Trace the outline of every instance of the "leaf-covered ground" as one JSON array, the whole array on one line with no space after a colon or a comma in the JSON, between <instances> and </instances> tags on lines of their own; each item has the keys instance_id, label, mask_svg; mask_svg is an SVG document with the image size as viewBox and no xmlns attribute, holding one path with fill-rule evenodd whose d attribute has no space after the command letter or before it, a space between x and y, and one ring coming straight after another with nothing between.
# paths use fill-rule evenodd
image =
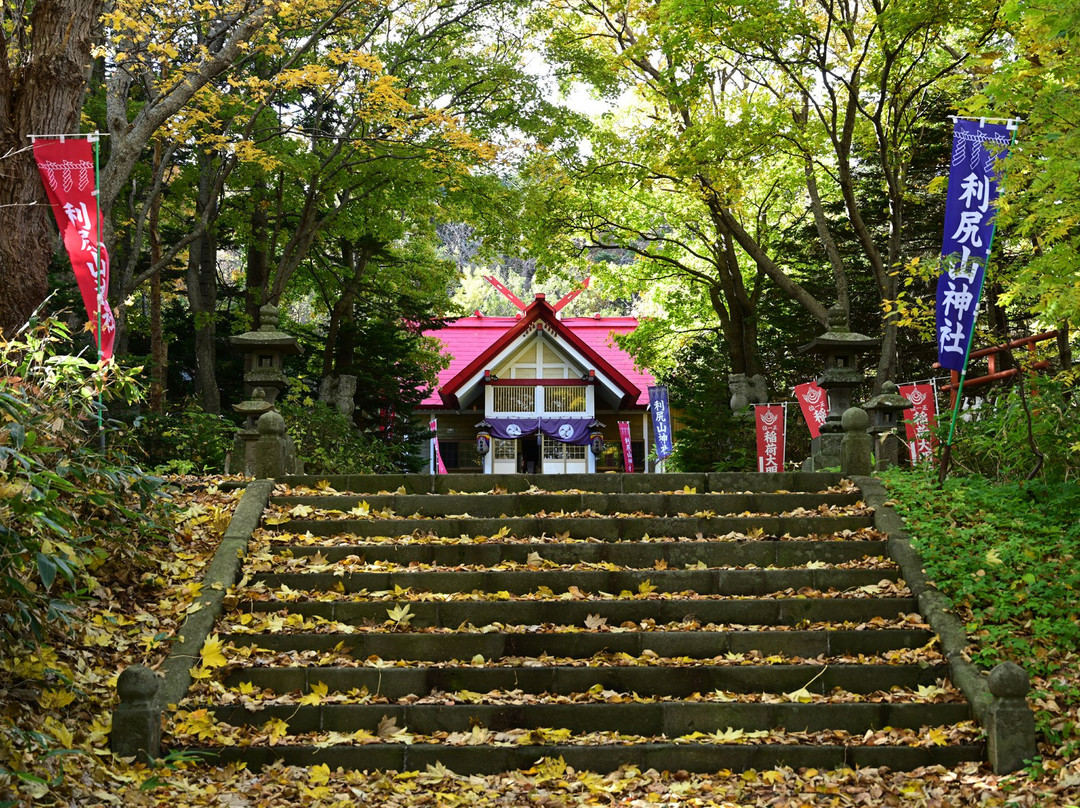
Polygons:
<instances>
[{"instance_id":1,"label":"leaf-covered ground","mask_svg":"<svg viewBox=\"0 0 1080 808\"><path fill-rule=\"evenodd\" d=\"M117 673L130 663L158 664L198 590L201 571L211 556L237 497L210 486L188 486L176 529L141 570L102 571L79 614L78 629L68 641L5 652L0 677L0 803L23 806L74 805L272 806L281 805L520 805L867 806L1022 805L1060 807L1080 805L1080 763L1073 754L1080 737L1080 658L1074 649L1055 649L1054 665L1039 670L1032 700L1045 733L1039 765L1013 776L997 777L978 764L900 772L877 769L823 771L782 769L703 775L627 768L604 774L573 770L556 758L539 759L531 769L490 776L462 776L435 766L419 772L341 772L318 766L303 770L278 766L256 774L234 767L215 767L172 758L156 769L115 759L108 751L108 734ZM456 692L424 697L479 704L517 698L513 691L485 693ZM243 688L201 683L215 700L244 702ZM321 701L364 704L373 701L369 693L313 693ZM600 691L582 696L597 703L633 698L633 694ZM210 645L204 652L241 657L259 650ZM993 614L980 609L973 634L994 631ZM312 665L362 664L326 653L305 662ZM377 732L405 743L404 732L389 719ZM800 660L733 658L727 664L795 663ZM920 694L934 701L954 698L948 687ZM661 664L661 659L633 658L624 664ZM703 694L714 700L745 698L737 694ZM302 703L305 696L282 695L283 704ZM444 742L469 744L473 732ZM803 694L796 691L777 696L803 702ZM643 598L673 597L672 593L645 592ZM889 694L869 694L868 699L889 699ZM540 593L536 597L559 597L567 593ZM598 622L593 630L616 630Z\"/></svg>"}]
</instances>

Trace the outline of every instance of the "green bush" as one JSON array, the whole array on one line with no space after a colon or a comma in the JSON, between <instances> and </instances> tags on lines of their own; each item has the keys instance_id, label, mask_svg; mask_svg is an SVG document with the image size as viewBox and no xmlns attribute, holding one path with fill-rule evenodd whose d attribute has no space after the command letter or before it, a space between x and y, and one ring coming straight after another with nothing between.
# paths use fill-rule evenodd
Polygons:
<instances>
[{"instance_id":1,"label":"green bush","mask_svg":"<svg viewBox=\"0 0 1080 808\"><path fill-rule=\"evenodd\" d=\"M1080 596L1080 566L1076 563L1080 545L1080 525L1075 517L1080 508L1080 484L1042 481L994 483L978 476L950 478L938 488L935 471L922 468L910 471L891 470L884 476L890 490L897 496L914 545L923 558L928 575L959 608L969 633L981 642L973 659L988 666L1005 659L1022 662L1033 673L1049 673L1059 668L1064 653L1080 651L1080 624L1076 619Z\"/></svg>"},{"instance_id":2,"label":"green bush","mask_svg":"<svg viewBox=\"0 0 1080 808\"><path fill-rule=\"evenodd\" d=\"M308 395L309 389L302 383L292 385L288 395L277 401L277 408L285 420L288 433L295 442L298 456L304 461L306 474L388 473L414 469L413 447L401 440L389 440L359 432L351 420L323 402L315 401Z\"/></svg>"},{"instance_id":3,"label":"green bush","mask_svg":"<svg viewBox=\"0 0 1080 808\"><path fill-rule=\"evenodd\" d=\"M1024 399L1016 385L1002 391L969 412L972 419L959 422L954 436L952 460L956 466L968 472L999 480L1024 480L1038 465L1038 457L1032 447L1033 440L1037 450L1045 456L1037 474L1043 479L1063 481L1080 476L1080 403L1075 396L1076 386L1071 374L1062 374L1057 377L1036 377L1022 381L1026 385ZM948 429L948 417L941 419L943 431Z\"/></svg>"},{"instance_id":4,"label":"green bush","mask_svg":"<svg viewBox=\"0 0 1080 808\"><path fill-rule=\"evenodd\" d=\"M123 564L135 554L162 515L158 494L161 480L148 476L122 456L105 456L98 448L98 399L131 401L140 394L132 373L112 364L104 367L61 352L70 341L70 332L60 322L32 320L16 339L0 341L0 531L0 634L15 638L28 632L40 639L51 625L62 624L73 609L72 599L92 586L91 571L106 562Z\"/></svg>"},{"instance_id":5,"label":"green bush","mask_svg":"<svg viewBox=\"0 0 1080 808\"><path fill-rule=\"evenodd\" d=\"M231 449L238 426L227 418L203 411L196 401L188 400L181 407L164 414L148 413L139 415L129 427L115 435L113 444L140 460L160 474L220 473L224 472L226 455Z\"/></svg>"}]
</instances>

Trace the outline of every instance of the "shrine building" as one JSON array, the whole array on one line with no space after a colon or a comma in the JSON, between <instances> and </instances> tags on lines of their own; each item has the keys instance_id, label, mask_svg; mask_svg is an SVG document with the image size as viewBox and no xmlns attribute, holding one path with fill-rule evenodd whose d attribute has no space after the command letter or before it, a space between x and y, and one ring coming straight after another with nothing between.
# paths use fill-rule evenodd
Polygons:
<instances>
[{"instance_id":1,"label":"shrine building","mask_svg":"<svg viewBox=\"0 0 1080 808\"><path fill-rule=\"evenodd\" d=\"M425 334L440 340L450 365L438 375L438 385L417 408L417 416L435 422L440 455L448 472L506 473L575 473L625 470L618 422L629 422L634 472L657 471L647 459L652 438L648 387L656 383L649 373L636 369L632 357L616 345L612 336L630 333L638 326L636 317L562 317L560 311L575 293L552 305L540 293L527 305L505 292L522 310L515 317L472 315ZM424 456L430 470L435 472L434 441L427 441Z\"/></svg>"}]
</instances>

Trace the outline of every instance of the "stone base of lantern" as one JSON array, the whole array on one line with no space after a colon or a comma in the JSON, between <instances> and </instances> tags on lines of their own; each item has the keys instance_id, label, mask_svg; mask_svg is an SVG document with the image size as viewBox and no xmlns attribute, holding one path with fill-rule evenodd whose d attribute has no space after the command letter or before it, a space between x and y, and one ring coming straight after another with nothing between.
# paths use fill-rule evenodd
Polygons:
<instances>
[{"instance_id":1,"label":"stone base of lantern","mask_svg":"<svg viewBox=\"0 0 1080 808\"><path fill-rule=\"evenodd\" d=\"M802 467L807 471L820 471L838 468L841 464L841 444L843 437L843 432L835 433L829 433L823 432L818 438L814 438L811 442L811 456Z\"/></svg>"},{"instance_id":2,"label":"stone base of lantern","mask_svg":"<svg viewBox=\"0 0 1080 808\"><path fill-rule=\"evenodd\" d=\"M889 430L882 432L871 429L870 433L874 439L875 470L880 471L900 465L902 442L894 430Z\"/></svg>"},{"instance_id":3,"label":"stone base of lantern","mask_svg":"<svg viewBox=\"0 0 1080 808\"><path fill-rule=\"evenodd\" d=\"M229 466L226 470L227 473L238 473L248 477L255 477L256 457L256 447L259 437L258 429L239 428L235 436Z\"/></svg>"}]
</instances>

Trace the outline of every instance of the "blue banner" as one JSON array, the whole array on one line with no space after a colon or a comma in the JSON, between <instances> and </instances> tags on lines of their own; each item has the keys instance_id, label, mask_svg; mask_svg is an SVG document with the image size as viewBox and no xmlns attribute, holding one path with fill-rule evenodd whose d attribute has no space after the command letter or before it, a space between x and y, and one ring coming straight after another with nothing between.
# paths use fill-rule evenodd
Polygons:
<instances>
[{"instance_id":1,"label":"blue banner","mask_svg":"<svg viewBox=\"0 0 1080 808\"><path fill-rule=\"evenodd\" d=\"M648 389L657 455L659 460L664 460L672 454L673 450L670 412L668 402L668 392L666 386L650 386Z\"/></svg>"},{"instance_id":2,"label":"blue banner","mask_svg":"<svg viewBox=\"0 0 1080 808\"><path fill-rule=\"evenodd\" d=\"M993 232L994 203L998 195L997 177L994 168L995 162L1006 156L1011 140L1010 123L989 123L977 120L956 119L946 205L941 274L937 286L936 318L938 341L938 361L943 368L959 371L963 370L975 323Z\"/></svg>"}]
</instances>

